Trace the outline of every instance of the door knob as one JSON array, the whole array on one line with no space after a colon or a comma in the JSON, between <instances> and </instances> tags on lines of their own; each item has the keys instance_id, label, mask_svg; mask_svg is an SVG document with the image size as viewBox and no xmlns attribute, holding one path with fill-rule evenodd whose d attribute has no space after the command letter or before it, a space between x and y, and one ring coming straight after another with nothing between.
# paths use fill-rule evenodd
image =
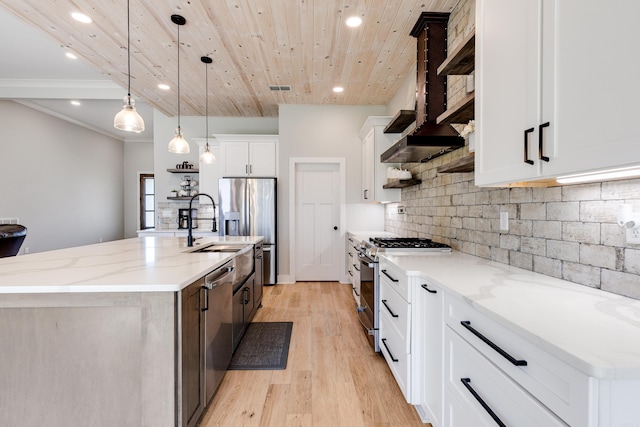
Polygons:
<instances>
[{"instance_id":1,"label":"door knob","mask_svg":"<svg viewBox=\"0 0 640 427\"><path fill-rule=\"evenodd\" d=\"M333 227L334 230L338 230L338 227L336 226Z\"/></svg>"}]
</instances>

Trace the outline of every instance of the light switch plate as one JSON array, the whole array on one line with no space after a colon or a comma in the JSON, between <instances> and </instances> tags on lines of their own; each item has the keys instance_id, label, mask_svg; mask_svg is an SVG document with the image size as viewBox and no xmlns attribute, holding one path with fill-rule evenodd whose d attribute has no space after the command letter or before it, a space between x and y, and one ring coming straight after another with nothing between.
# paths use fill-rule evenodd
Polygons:
<instances>
[{"instance_id":1,"label":"light switch plate","mask_svg":"<svg viewBox=\"0 0 640 427\"><path fill-rule=\"evenodd\" d=\"M500 212L500 231L508 231L509 229L509 223L508 212Z\"/></svg>"}]
</instances>

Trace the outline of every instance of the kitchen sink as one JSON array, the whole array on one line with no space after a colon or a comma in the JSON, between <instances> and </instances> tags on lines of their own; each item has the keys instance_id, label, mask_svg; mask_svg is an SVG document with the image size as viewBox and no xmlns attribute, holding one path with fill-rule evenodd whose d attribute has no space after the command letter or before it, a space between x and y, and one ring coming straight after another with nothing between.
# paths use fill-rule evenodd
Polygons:
<instances>
[{"instance_id":1,"label":"kitchen sink","mask_svg":"<svg viewBox=\"0 0 640 427\"><path fill-rule=\"evenodd\" d=\"M194 253L202 253L206 252L213 253L219 252L234 253L239 251L243 249L243 246L236 246L218 245L215 244L206 246L197 249L189 252Z\"/></svg>"}]
</instances>

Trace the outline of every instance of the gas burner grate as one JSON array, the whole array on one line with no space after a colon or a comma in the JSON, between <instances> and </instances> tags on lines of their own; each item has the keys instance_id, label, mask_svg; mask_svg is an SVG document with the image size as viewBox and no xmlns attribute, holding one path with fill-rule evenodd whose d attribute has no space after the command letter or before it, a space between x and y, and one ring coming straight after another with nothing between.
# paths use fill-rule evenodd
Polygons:
<instances>
[{"instance_id":1,"label":"gas burner grate","mask_svg":"<svg viewBox=\"0 0 640 427\"><path fill-rule=\"evenodd\" d=\"M369 240L372 245L379 248L392 249L429 248L451 248L448 245L432 241L431 239L421 238L383 238L371 237Z\"/></svg>"}]
</instances>

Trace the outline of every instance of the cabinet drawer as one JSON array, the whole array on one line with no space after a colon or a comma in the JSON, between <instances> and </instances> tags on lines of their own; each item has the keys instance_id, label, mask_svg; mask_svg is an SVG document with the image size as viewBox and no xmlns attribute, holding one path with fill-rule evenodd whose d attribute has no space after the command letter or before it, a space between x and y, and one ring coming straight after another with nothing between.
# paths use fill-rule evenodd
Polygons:
<instances>
[{"instance_id":1,"label":"cabinet drawer","mask_svg":"<svg viewBox=\"0 0 640 427\"><path fill-rule=\"evenodd\" d=\"M408 278L403 270L402 270L393 264L382 258L380 261L379 269L380 283L386 283L408 302L410 302L408 284Z\"/></svg>"},{"instance_id":2,"label":"cabinet drawer","mask_svg":"<svg viewBox=\"0 0 640 427\"><path fill-rule=\"evenodd\" d=\"M450 328L445 327L445 384L446 388L453 398L454 412L456 399L474 422L468 426L487 425L500 425L499 421L508 426L529 427L566 427L566 425L549 410L519 386ZM465 425L460 418L455 425ZM446 406L449 411L452 402L446 402ZM453 425L450 420L445 420L445 425Z\"/></svg>"},{"instance_id":3,"label":"cabinet drawer","mask_svg":"<svg viewBox=\"0 0 640 427\"><path fill-rule=\"evenodd\" d=\"M387 316L380 316L380 349L390 368L407 402L411 401L408 394L410 389L410 374L409 370L410 356L406 351L406 342L395 332L395 328L390 324Z\"/></svg>"},{"instance_id":4,"label":"cabinet drawer","mask_svg":"<svg viewBox=\"0 0 640 427\"><path fill-rule=\"evenodd\" d=\"M588 416L589 397L594 385L588 376L584 374L477 311L466 302L445 293L445 320L446 324L514 380L570 425L589 426ZM487 341L480 338L477 334L482 335ZM488 341L496 347L494 349Z\"/></svg>"},{"instance_id":5,"label":"cabinet drawer","mask_svg":"<svg viewBox=\"0 0 640 427\"><path fill-rule=\"evenodd\" d=\"M382 316L385 314L389 322L394 328L401 338L407 342L406 352L410 353L409 343L411 318L411 305L406 302L387 282L380 283L380 303L379 308Z\"/></svg>"}]
</instances>

